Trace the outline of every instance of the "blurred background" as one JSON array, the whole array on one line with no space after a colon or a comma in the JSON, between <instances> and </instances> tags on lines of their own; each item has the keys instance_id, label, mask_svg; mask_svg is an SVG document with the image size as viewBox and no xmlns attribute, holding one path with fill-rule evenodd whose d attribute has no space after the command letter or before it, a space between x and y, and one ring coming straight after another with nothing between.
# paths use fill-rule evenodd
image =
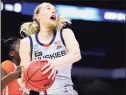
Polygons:
<instances>
[{"instance_id":1,"label":"blurred background","mask_svg":"<svg viewBox=\"0 0 126 95\"><path fill-rule=\"evenodd\" d=\"M70 0L63 1L57 0L59 1L53 0L48 0L48 1L56 6L57 11L59 15L72 19L72 25L67 27L72 28L78 41L79 42L82 56L82 60L81 60L73 65L72 73L72 77L74 84L74 88L78 91L79 95L125 95L125 69L126 71L125 62L125 53L126 55L125 46L125 14L126 16L125 0L118 1L102 0L95 1L93 0L84 0L80 1ZM33 11L37 5L46 1L42 0L3 0L0 2L1 8L1 24L2 28L1 29L2 39L6 39L10 37L17 37L21 38L20 33L19 34L21 24L28 21L32 21L32 15ZM1 43L2 49L1 57L2 61L6 60L5 48L4 47L3 42Z\"/></svg>"}]
</instances>

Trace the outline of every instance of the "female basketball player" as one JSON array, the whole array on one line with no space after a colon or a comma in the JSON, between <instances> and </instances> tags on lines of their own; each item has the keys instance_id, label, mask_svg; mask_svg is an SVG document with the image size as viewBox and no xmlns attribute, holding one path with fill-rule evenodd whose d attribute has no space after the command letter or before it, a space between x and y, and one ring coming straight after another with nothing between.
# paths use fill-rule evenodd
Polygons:
<instances>
[{"instance_id":1,"label":"female basketball player","mask_svg":"<svg viewBox=\"0 0 126 95\"><path fill-rule=\"evenodd\" d=\"M20 91L20 87L18 83L18 80L17 80L21 75L21 68L19 66L20 62L19 51L20 39L13 37L14 38L10 38L5 41L4 40L5 44L6 50L8 54L7 55L9 54L9 59L11 60L7 60L3 62L2 63L2 67L1 72L2 76L0 77L2 77L1 82L1 86L2 90L1 88L3 94L1 95L22 95L22 91Z\"/></svg>"},{"instance_id":2,"label":"female basketball player","mask_svg":"<svg viewBox=\"0 0 126 95\"><path fill-rule=\"evenodd\" d=\"M47 73L51 68L52 70L52 71L48 78L52 78L53 79L56 73L56 77L56 78L54 83L51 88L48 89L47 92L48 95L52 94L65 95L76 95L74 90L73 88L73 84L71 78L71 70L72 64L80 60L81 58L81 56L78 42L77 41L72 30L67 28L68 29L60 29L59 26L59 22L60 24L56 11L55 7L52 4L48 3L42 3L35 9L33 17L34 22L34 26L35 25L33 29L36 30L34 34L30 36L25 38L21 41L20 45L19 54L20 52L21 63L20 65L25 67L29 65L31 61L41 59L46 59L48 60L48 64L43 67L42 66L42 70L47 67L48 67L44 72L43 74ZM57 71L57 75L56 72L56 70Z\"/></svg>"},{"instance_id":3,"label":"female basketball player","mask_svg":"<svg viewBox=\"0 0 126 95\"><path fill-rule=\"evenodd\" d=\"M21 76L21 68L19 66L20 62L20 58L18 53L19 51L19 47L20 39L13 37L11 38L10 38L5 41L4 41L6 48L7 52L7 56L9 53L9 59L11 60L7 60L3 62L2 61L1 75L2 73L1 79L2 77L1 82L1 88L2 92L4 88L5 88L5 86L7 90L7 85L11 83L11 85L9 85L9 87L8 92L4 90L4 92L3 94L7 93L11 93L10 94L19 92L18 95L21 92L22 94L22 91L16 91L17 90L13 88L12 85L13 83L14 85L18 83L17 82L13 80L20 78L18 77ZM35 25L31 22L27 22L29 23L24 23L21 27L21 36L24 37L31 35L31 33L34 33L35 30L30 30L33 28L31 27L31 29L27 27L34 26ZM70 23L69 20L68 21L66 18L64 23L60 25L60 28L65 26L67 24L65 23ZM34 95L35 92L31 92L33 91L30 92ZM15 66L17 66L17 68L15 71ZM28 32L28 31L32 31L32 32ZM20 89L19 87L16 88Z\"/></svg>"}]
</instances>

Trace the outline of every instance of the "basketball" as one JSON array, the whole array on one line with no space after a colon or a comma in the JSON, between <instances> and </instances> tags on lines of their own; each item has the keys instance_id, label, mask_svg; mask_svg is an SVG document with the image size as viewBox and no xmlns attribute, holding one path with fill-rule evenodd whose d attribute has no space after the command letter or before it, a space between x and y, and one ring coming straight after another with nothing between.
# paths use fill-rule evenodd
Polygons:
<instances>
[{"instance_id":1,"label":"basketball","mask_svg":"<svg viewBox=\"0 0 126 95\"><path fill-rule=\"evenodd\" d=\"M24 82L26 86L27 87L31 89L31 90L38 91L44 91L51 87L54 82L55 78L53 81L52 78L48 79L48 77L51 72L51 70L45 74L44 75L42 74L45 69L43 70L40 69L47 63L49 62L45 60L44 61L42 60L37 60L39 61L35 61L31 63L28 67L24 69L24 74L22 75L24 75L23 79L24 77Z\"/></svg>"}]
</instances>

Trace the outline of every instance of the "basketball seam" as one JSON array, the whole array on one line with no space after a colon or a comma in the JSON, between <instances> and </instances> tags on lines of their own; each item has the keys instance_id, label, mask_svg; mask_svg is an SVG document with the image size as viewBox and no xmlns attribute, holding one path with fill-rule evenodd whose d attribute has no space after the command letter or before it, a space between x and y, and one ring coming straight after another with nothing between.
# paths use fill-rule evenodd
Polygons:
<instances>
[{"instance_id":1,"label":"basketball seam","mask_svg":"<svg viewBox=\"0 0 126 95\"><path fill-rule=\"evenodd\" d=\"M32 79L31 78L42 68L40 68L34 72L30 77L28 77L28 81ZM28 71L27 74L28 75Z\"/></svg>"},{"instance_id":2,"label":"basketball seam","mask_svg":"<svg viewBox=\"0 0 126 95\"><path fill-rule=\"evenodd\" d=\"M27 75L29 80L29 73L28 75L29 70L29 67L34 63L31 63L28 68ZM39 67L39 69L40 69L40 68ZM31 76L30 77L31 79Z\"/></svg>"},{"instance_id":3,"label":"basketball seam","mask_svg":"<svg viewBox=\"0 0 126 95\"><path fill-rule=\"evenodd\" d=\"M30 81L37 82L42 81L47 79L47 78L40 80L38 80L34 81L36 80L32 80L31 81L31 77L37 73L37 71L38 71L42 68L39 68L29 79L28 77L28 82L30 79Z\"/></svg>"},{"instance_id":4,"label":"basketball seam","mask_svg":"<svg viewBox=\"0 0 126 95\"><path fill-rule=\"evenodd\" d=\"M32 77L39 69L40 71L40 67L34 74L33 72L33 75L29 77L28 71L29 73L29 68L33 63L33 62L29 65L27 73L28 79ZM42 61L45 62L45 61L46 60ZM37 62L37 61L36 60L36 62ZM38 62L39 62L39 61L38 60Z\"/></svg>"},{"instance_id":5,"label":"basketball seam","mask_svg":"<svg viewBox=\"0 0 126 95\"><path fill-rule=\"evenodd\" d=\"M27 81L28 86L31 86L36 87L34 88L45 90L44 88L40 88L33 85L27 80L25 76L24 76L26 81ZM30 88L31 88L32 87L30 87Z\"/></svg>"}]
</instances>

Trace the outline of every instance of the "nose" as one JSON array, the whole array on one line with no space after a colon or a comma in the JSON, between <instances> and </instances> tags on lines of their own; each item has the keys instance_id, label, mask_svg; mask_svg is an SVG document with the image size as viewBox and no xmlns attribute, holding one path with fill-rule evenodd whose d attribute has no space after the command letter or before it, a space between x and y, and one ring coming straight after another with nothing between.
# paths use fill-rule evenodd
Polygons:
<instances>
[{"instance_id":1,"label":"nose","mask_svg":"<svg viewBox=\"0 0 126 95\"><path fill-rule=\"evenodd\" d=\"M54 14L56 14L56 11L54 10L51 12Z\"/></svg>"}]
</instances>

